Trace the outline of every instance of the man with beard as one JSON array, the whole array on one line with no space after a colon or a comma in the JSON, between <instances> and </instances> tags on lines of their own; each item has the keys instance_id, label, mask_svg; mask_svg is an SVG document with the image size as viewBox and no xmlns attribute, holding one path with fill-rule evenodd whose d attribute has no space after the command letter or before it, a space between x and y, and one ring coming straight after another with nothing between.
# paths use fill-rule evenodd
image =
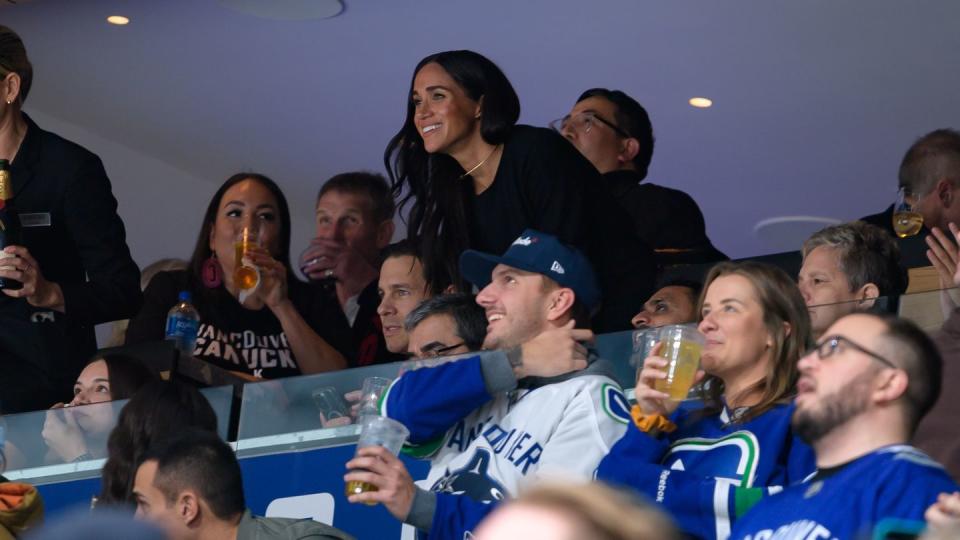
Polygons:
<instances>
[{"instance_id":1,"label":"man with beard","mask_svg":"<svg viewBox=\"0 0 960 540\"><path fill-rule=\"evenodd\" d=\"M942 467L920 451L906 444L918 423L935 402L940 392L941 359L932 341L912 322L887 316L863 313L846 316L833 323L813 350L799 360L800 377L793 421L795 432L815 449L818 471L810 479L775 496L763 499L735 524L732 539L890 538L889 534L916 534L923 526L924 512L941 492L953 492L959 488Z\"/></svg>"},{"instance_id":2,"label":"man with beard","mask_svg":"<svg viewBox=\"0 0 960 540\"><path fill-rule=\"evenodd\" d=\"M401 461L381 447L362 448L348 464L345 479L373 483L379 490L348 497L352 503L382 503L393 515L435 539L463 539L500 500L518 495L519 487L534 478L558 476L585 481L591 479L597 464L624 432L629 418L628 406L607 361L593 358L579 342L592 339L592 331L574 326L589 321L589 313L599 305L600 291L589 262L580 252L561 243L556 237L527 229L501 257L467 250L460 258L460 270L468 280L482 288L475 301L486 311L487 331L482 347L490 351L441 365L405 373L388 390L382 404L383 414L404 424L410 431L408 454L432 460L424 490L415 486ZM437 333L437 340L452 339Z\"/></svg>"}]
</instances>

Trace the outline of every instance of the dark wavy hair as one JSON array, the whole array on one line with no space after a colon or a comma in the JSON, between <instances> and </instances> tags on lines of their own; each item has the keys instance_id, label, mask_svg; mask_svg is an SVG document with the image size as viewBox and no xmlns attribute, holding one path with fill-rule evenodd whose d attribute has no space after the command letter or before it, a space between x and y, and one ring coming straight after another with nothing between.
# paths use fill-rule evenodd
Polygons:
<instances>
[{"instance_id":1,"label":"dark wavy hair","mask_svg":"<svg viewBox=\"0 0 960 540\"><path fill-rule=\"evenodd\" d=\"M519 98L508 79L498 66L484 56L470 50L457 50L433 54L421 60L414 70L407 98L406 117L402 128L389 142L384 154L384 162L390 178L392 191L401 208L412 202L407 222L407 237L420 239L422 258L427 284L434 290L442 290L452 282L460 290L470 290L458 271L458 255L470 245L468 203L473 196L473 183L456 181L465 171L453 157L443 154L427 154L422 138L414 123L415 108L411 98L416 75L426 64L435 63L445 70L471 100L478 101L483 98L480 132L484 142L495 145L503 143L519 118L520 108Z\"/></svg>"},{"instance_id":2,"label":"dark wavy hair","mask_svg":"<svg viewBox=\"0 0 960 540\"><path fill-rule=\"evenodd\" d=\"M217 427L216 414L207 400L197 389L180 382L158 380L143 386L121 410L116 426L110 434L107 444L108 457L102 471L101 491L98 502L107 505L132 507L135 503L132 493L136 470L150 446L158 440L163 440L188 427L195 427L216 433Z\"/></svg>"},{"instance_id":3,"label":"dark wavy hair","mask_svg":"<svg viewBox=\"0 0 960 540\"><path fill-rule=\"evenodd\" d=\"M211 199L206 210L196 244L188 264L188 280L190 289L202 295L207 295L209 300L216 290L207 288L202 285L202 268L205 261L213 255L209 245L210 232L215 222L221 201L226 191L236 184L248 179L259 183L270 191L277 201L280 222L279 243L278 252L270 254L285 266L287 273L287 282L292 283L297 281L290 262L291 219L288 203L283 193L277 184L267 176L256 173L238 173L233 175L224 182Z\"/></svg>"},{"instance_id":4,"label":"dark wavy hair","mask_svg":"<svg viewBox=\"0 0 960 540\"><path fill-rule=\"evenodd\" d=\"M102 360L106 363L110 390L111 400L120 400L130 398L141 388L150 382L157 379L153 372L135 357L126 354L113 352L94 355L86 365Z\"/></svg>"}]
</instances>

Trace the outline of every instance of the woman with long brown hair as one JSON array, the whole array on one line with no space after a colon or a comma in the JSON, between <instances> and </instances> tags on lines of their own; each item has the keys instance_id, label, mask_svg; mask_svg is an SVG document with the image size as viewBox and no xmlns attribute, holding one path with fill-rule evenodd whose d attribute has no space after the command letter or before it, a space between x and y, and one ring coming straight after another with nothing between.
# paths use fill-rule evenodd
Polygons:
<instances>
[{"instance_id":1,"label":"woman with long brown hair","mask_svg":"<svg viewBox=\"0 0 960 540\"><path fill-rule=\"evenodd\" d=\"M810 320L801 294L787 273L774 267L754 262L718 264L709 274L699 304L701 320L698 328L706 340L701 355L701 400L671 401L668 394L653 389L656 380L665 378L666 360L654 354L646 358L635 387L637 403L632 412L634 424L599 465L598 478L631 487L666 506L685 533L702 538L727 538L732 521L767 493L803 479L816 469L812 450L795 436L791 428L792 404L798 374L797 361L811 343Z\"/></svg>"},{"instance_id":2,"label":"woman with long brown hair","mask_svg":"<svg viewBox=\"0 0 960 540\"><path fill-rule=\"evenodd\" d=\"M226 180L211 198L187 269L157 273L144 291L144 308L130 321L126 336L126 344L163 340L167 311L177 303L179 292L187 291L200 316L198 337L192 356L222 368L256 378L270 379L347 368L345 357L329 342L337 336L323 336L318 300L292 272L290 262L291 219L287 201L278 185L266 176L254 173L237 173ZM257 268L259 284L243 295L235 277L237 239L243 229L255 232L259 243L244 255Z\"/></svg>"}]
</instances>

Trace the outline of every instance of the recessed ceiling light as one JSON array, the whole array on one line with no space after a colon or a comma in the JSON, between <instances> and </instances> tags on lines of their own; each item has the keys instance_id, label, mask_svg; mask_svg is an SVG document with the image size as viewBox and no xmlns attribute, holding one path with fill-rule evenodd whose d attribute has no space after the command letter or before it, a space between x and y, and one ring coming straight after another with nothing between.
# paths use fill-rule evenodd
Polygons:
<instances>
[{"instance_id":1,"label":"recessed ceiling light","mask_svg":"<svg viewBox=\"0 0 960 540\"><path fill-rule=\"evenodd\" d=\"M702 97L694 97L689 100L689 104L694 107L699 108L707 108L711 107L713 103L710 99Z\"/></svg>"},{"instance_id":2,"label":"recessed ceiling light","mask_svg":"<svg viewBox=\"0 0 960 540\"><path fill-rule=\"evenodd\" d=\"M107 22L111 24L118 25L120 26L129 24L130 20L128 17L117 15L112 15L107 17Z\"/></svg>"}]
</instances>

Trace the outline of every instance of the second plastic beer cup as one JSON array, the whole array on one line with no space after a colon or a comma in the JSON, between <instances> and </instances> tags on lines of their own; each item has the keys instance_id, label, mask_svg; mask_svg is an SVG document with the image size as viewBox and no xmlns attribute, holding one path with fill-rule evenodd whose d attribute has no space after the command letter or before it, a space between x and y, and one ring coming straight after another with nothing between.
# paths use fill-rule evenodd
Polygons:
<instances>
[{"instance_id":1,"label":"second plastic beer cup","mask_svg":"<svg viewBox=\"0 0 960 540\"><path fill-rule=\"evenodd\" d=\"M663 369L667 374L667 378L657 380L654 385L654 389L670 395L670 399L678 401L686 398L693 384L696 373L699 367L700 357L704 342L704 336L694 328L683 325L669 325L660 329L660 340L663 345L659 355L667 360L669 364Z\"/></svg>"},{"instance_id":2,"label":"second plastic beer cup","mask_svg":"<svg viewBox=\"0 0 960 540\"><path fill-rule=\"evenodd\" d=\"M361 390L362 394L359 409L357 415L359 419L369 415L379 415L379 402L385 390L388 388L392 381L389 379L381 377L367 377L363 382Z\"/></svg>"},{"instance_id":3,"label":"second plastic beer cup","mask_svg":"<svg viewBox=\"0 0 960 540\"><path fill-rule=\"evenodd\" d=\"M361 419L361 431L356 450L370 446L382 446L394 455L398 455L409 434L408 429L402 424L387 417L379 416L366 416ZM378 490L376 486L365 482L355 481L348 481L344 492L348 496ZM364 503L372 506L377 503Z\"/></svg>"}]
</instances>

